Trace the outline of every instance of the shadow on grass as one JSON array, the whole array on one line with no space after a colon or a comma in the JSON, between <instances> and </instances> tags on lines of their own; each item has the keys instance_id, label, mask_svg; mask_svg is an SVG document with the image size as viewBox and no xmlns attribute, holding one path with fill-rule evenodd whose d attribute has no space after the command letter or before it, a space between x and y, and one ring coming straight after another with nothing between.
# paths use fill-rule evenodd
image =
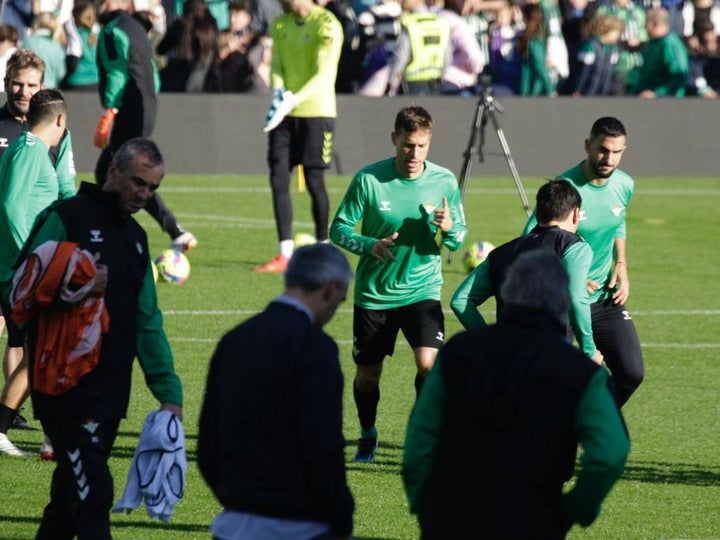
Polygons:
<instances>
[{"instance_id":1,"label":"shadow on grass","mask_svg":"<svg viewBox=\"0 0 720 540\"><path fill-rule=\"evenodd\" d=\"M136 431L119 431L117 437L120 438L124 437L128 437L135 440L139 439L141 433ZM187 431L184 433L186 441L195 440L197 439L197 433L188 433Z\"/></svg>"},{"instance_id":2,"label":"shadow on grass","mask_svg":"<svg viewBox=\"0 0 720 540\"><path fill-rule=\"evenodd\" d=\"M368 464L364 463L355 463L352 459L346 465L347 470L352 471L366 471L370 468L376 467L375 472L386 474L398 474L401 468L403 447L401 444L386 442L380 439L373 463ZM354 438L353 440L345 440L345 446L352 449L354 454L357 442Z\"/></svg>"},{"instance_id":3,"label":"shadow on grass","mask_svg":"<svg viewBox=\"0 0 720 540\"><path fill-rule=\"evenodd\" d=\"M647 461L630 461L626 466L622 479L625 480L652 483L680 484L694 486L716 486L720 484L720 468L708 468L696 464Z\"/></svg>"},{"instance_id":4,"label":"shadow on grass","mask_svg":"<svg viewBox=\"0 0 720 540\"><path fill-rule=\"evenodd\" d=\"M209 533L209 525L205 524L201 525L197 524L165 523L141 521L126 521L113 521L111 524L111 529L123 529L134 528L169 531ZM14 516L0 515L0 523L6 522L12 523L35 524L38 528L41 521L41 517ZM3 540L17 540L13 538L2 536ZM18 537L18 540L25 540L25 537Z\"/></svg>"}]
</instances>

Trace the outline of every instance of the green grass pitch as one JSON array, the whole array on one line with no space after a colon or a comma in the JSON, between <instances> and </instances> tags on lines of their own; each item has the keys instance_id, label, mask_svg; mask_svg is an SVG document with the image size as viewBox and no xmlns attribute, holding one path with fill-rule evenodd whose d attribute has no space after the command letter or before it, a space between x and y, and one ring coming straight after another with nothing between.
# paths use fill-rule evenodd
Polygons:
<instances>
[{"instance_id":1,"label":"green grass pitch","mask_svg":"<svg viewBox=\"0 0 720 540\"><path fill-rule=\"evenodd\" d=\"M637 539L720 538L720 404L717 387L720 376L720 305L718 233L720 229L720 178L638 178L628 220L628 254L631 284L630 310L638 330L645 355L646 381L624 409L633 445L626 472L605 503L602 515L590 529L573 528L569 539ZM185 176L170 173L159 190L180 221L199 238L199 247L188 255L193 269L185 285L158 284L159 300L185 391L185 428L189 461L186 491L169 524L150 520L142 508L128 515L112 514L113 535L118 539L209 539L208 524L220 507L200 478L195 461L197 421L208 360L220 335L261 308L282 289L281 276L253 274L252 268L276 255L277 242L266 176ZM405 426L414 398L414 368L408 345L400 337L394 358L386 360L378 422L380 445L376 464L358 465L350 461L358 428L349 384L355 371L351 358L351 302L345 303L326 329L339 343L345 379L345 429L349 481L356 500L355 537L362 540L418 538L415 520L409 513L399 474ZM0 456L0 539L17 540L34 537L47 498L53 465L36 459L24 460ZM519 234L525 221L525 214L511 177L471 178L464 203L469 227L468 241L487 240L497 245ZM144 416L156 405L136 367L131 406L112 455L116 500L120 495ZM445 263L443 301L448 336L461 328L448 309L449 298L465 275L459 253L451 264ZM294 192L296 232L313 232L308 193ZM152 251L157 256L169 241L144 211L138 217L149 233ZM350 179L346 176L328 176L327 183L333 212ZM41 432L10 432L11 438L22 447L38 452ZM522 178L531 203L542 178ZM492 321L494 305L483 306L483 313ZM33 415L28 401L25 412Z\"/></svg>"}]
</instances>

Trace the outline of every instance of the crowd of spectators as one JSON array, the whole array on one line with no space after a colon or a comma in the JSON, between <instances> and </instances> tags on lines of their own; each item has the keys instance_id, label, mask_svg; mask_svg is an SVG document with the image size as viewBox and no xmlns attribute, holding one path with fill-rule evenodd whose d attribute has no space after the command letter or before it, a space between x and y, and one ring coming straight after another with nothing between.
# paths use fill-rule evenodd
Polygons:
<instances>
[{"instance_id":1,"label":"crowd of spectators","mask_svg":"<svg viewBox=\"0 0 720 540\"><path fill-rule=\"evenodd\" d=\"M344 42L336 84L337 93L371 96L414 94L480 95L485 84L492 84L495 95L549 96L636 95L643 97L690 96L717 98L720 91L720 0L314 0L337 16L343 26ZM269 22L283 11L279 0L134 0L135 14L148 30L160 71L162 92L229 92L269 94L272 41L268 34ZM0 72L6 59L17 46L29 47L47 62L46 87L94 91L97 87L96 47L99 28L97 5L90 0L6 0L0 15Z\"/></svg>"}]
</instances>

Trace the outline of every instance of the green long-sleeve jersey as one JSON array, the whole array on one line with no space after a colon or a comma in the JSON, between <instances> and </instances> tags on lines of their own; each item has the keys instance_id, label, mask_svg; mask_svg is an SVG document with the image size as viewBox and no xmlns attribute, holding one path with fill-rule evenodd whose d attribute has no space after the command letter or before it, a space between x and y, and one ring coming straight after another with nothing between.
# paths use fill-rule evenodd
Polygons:
<instances>
[{"instance_id":1,"label":"green long-sleeve jersey","mask_svg":"<svg viewBox=\"0 0 720 540\"><path fill-rule=\"evenodd\" d=\"M580 349L589 356L595 354L596 348L593 338L589 296L587 292L587 278L593 255L589 243L582 241L569 245L562 254L562 259L569 276L569 283L571 302L570 321ZM490 259L486 259L469 274L454 293L451 302L451 308L460 321L464 328L469 329L487 325L478 307L495 294L490 275Z\"/></svg>"},{"instance_id":2,"label":"green long-sleeve jersey","mask_svg":"<svg viewBox=\"0 0 720 540\"><path fill-rule=\"evenodd\" d=\"M330 237L333 242L359 256L354 289L354 304L367 309L392 309L425 300L440 300L442 282L440 246L443 245L451 251L457 250L463 243L467 230L457 178L447 169L426 160L423 174L416 179L400 178L394 164L394 157L370 165L359 171L352 180L331 224ZM440 231L441 245L436 240L438 229L432 222L435 208L442 206L444 196L448 201L453 225L449 232ZM396 232L398 236L390 250L396 259L382 262L369 254L376 240L389 237ZM356 232L356 225L361 222L360 232Z\"/></svg>"},{"instance_id":3,"label":"green long-sleeve jersey","mask_svg":"<svg viewBox=\"0 0 720 540\"><path fill-rule=\"evenodd\" d=\"M634 192L634 179L622 170L616 169L603 185L596 185L589 182L584 175L581 162L574 167L562 173L557 177L570 181L582 196L579 225L577 233L590 244L593 254L593 259L589 271L588 278L601 286L590 295L590 303L604 300L612 296L613 291L606 287L614 268L614 238L626 239L626 212ZM527 234L537 224L534 211L524 229L523 234Z\"/></svg>"},{"instance_id":4,"label":"green long-sleeve jersey","mask_svg":"<svg viewBox=\"0 0 720 540\"><path fill-rule=\"evenodd\" d=\"M50 204L60 198L71 196L75 192L74 179L74 170L69 132L65 137L58 153L57 172L49 156L49 149L43 141L31 132L23 132L9 146L0 160L0 281L12 279L14 264L38 214Z\"/></svg>"},{"instance_id":5,"label":"green long-sleeve jersey","mask_svg":"<svg viewBox=\"0 0 720 540\"><path fill-rule=\"evenodd\" d=\"M271 33L273 44L271 67L271 88L284 88L293 92L299 103L289 115L295 117L337 117L335 83L343 41L343 31L339 21L331 12L316 5L305 19L299 19L296 15L289 13L276 17L272 22Z\"/></svg>"},{"instance_id":6,"label":"green long-sleeve jersey","mask_svg":"<svg viewBox=\"0 0 720 540\"><path fill-rule=\"evenodd\" d=\"M57 154L54 166L57 174L59 186L59 198L63 199L73 196L76 192L76 178L77 174L74 162L74 156L70 131L66 129L62 138L57 148ZM52 157L52 148L51 150L51 159Z\"/></svg>"}]
</instances>

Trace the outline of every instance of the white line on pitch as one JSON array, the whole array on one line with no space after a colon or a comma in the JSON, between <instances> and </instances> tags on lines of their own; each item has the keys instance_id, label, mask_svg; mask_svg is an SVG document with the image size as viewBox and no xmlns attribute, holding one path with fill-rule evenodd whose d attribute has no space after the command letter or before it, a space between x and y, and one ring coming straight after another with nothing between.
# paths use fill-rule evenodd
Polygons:
<instances>
[{"instance_id":1,"label":"white line on pitch","mask_svg":"<svg viewBox=\"0 0 720 540\"><path fill-rule=\"evenodd\" d=\"M269 186L218 187L175 186L162 186L162 193L239 193L270 193ZM680 196L720 195L720 188L638 188L635 194L665 196L669 195ZM508 188L478 188L468 187L467 193L476 194L515 195L518 191ZM346 187L338 187L328 186L327 191L333 193L345 193Z\"/></svg>"},{"instance_id":2,"label":"white line on pitch","mask_svg":"<svg viewBox=\"0 0 720 540\"><path fill-rule=\"evenodd\" d=\"M209 316L242 315L252 315L259 312L256 310L163 310L163 315L194 316ZM631 311L631 315L652 316L678 315L681 316L715 316L720 315L720 310L657 310L655 311ZM339 309L337 313L352 313L353 309ZM452 315L451 311L445 310L445 315Z\"/></svg>"},{"instance_id":3,"label":"white line on pitch","mask_svg":"<svg viewBox=\"0 0 720 540\"><path fill-rule=\"evenodd\" d=\"M641 343L642 348L678 349L720 349L720 343L696 343L692 344L676 343ZM218 338L188 338L184 337L172 338L168 338L170 342L179 343L179 342L198 343L216 343L219 339L220 335ZM352 340L334 340L340 345L348 345L352 344Z\"/></svg>"}]
</instances>

